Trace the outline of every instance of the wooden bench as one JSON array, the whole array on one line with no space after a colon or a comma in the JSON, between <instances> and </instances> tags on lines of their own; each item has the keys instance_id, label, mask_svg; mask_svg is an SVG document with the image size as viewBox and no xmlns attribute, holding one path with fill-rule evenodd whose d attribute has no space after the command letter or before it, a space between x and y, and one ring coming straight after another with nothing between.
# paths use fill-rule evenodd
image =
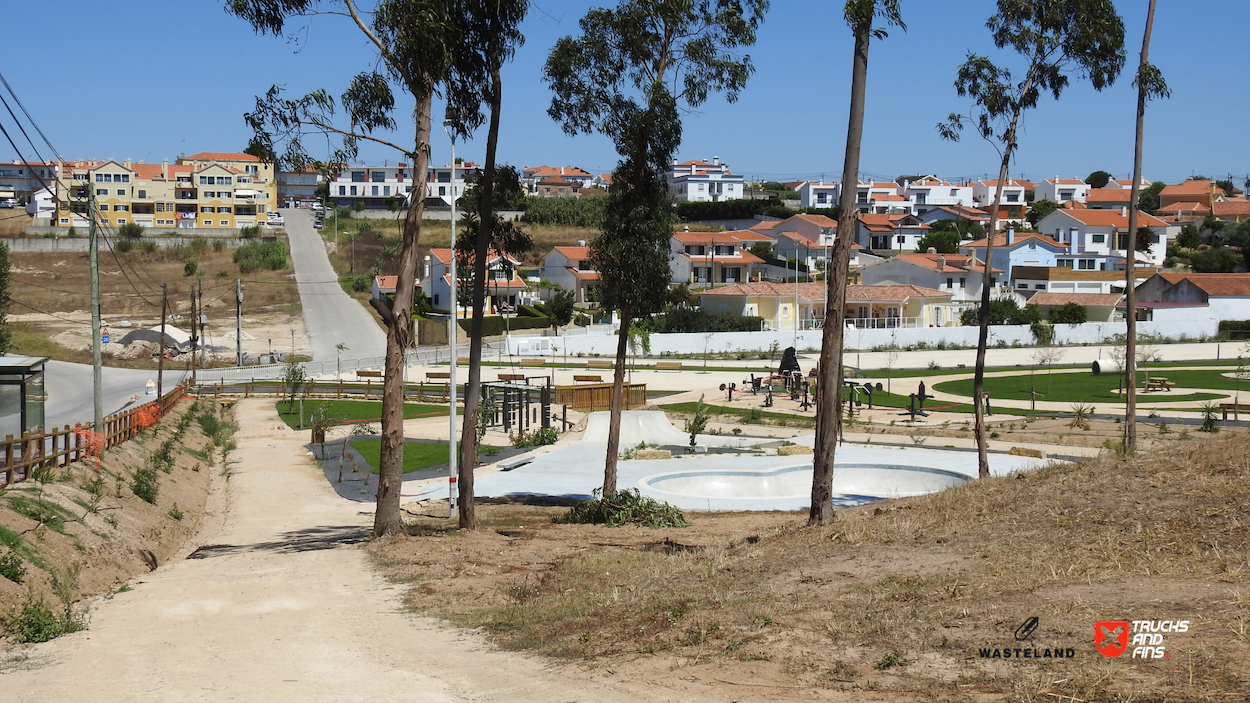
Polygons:
<instances>
[{"instance_id":1,"label":"wooden bench","mask_svg":"<svg viewBox=\"0 0 1250 703\"><path fill-rule=\"evenodd\" d=\"M470 357L458 357L456 362L458 366L470 365L471 361Z\"/></svg>"},{"instance_id":2,"label":"wooden bench","mask_svg":"<svg viewBox=\"0 0 1250 703\"><path fill-rule=\"evenodd\" d=\"M654 366L656 371L680 371L682 368L682 361L657 361Z\"/></svg>"},{"instance_id":3,"label":"wooden bench","mask_svg":"<svg viewBox=\"0 0 1250 703\"><path fill-rule=\"evenodd\" d=\"M608 369L612 369L614 366L614 361L610 359L589 359L586 363L587 368Z\"/></svg>"},{"instance_id":4,"label":"wooden bench","mask_svg":"<svg viewBox=\"0 0 1250 703\"><path fill-rule=\"evenodd\" d=\"M502 382L523 382L527 379L524 374L506 374L502 373L498 375L498 380Z\"/></svg>"},{"instance_id":5,"label":"wooden bench","mask_svg":"<svg viewBox=\"0 0 1250 703\"><path fill-rule=\"evenodd\" d=\"M1176 384L1163 377L1151 377L1146 379L1145 391L1149 392L1153 390L1160 390L1170 392L1171 388Z\"/></svg>"},{"instance_id":6,"label":"wooden bench","mask_svg":"<svg viewBox=\"0 0 1250 703\"><path fill-rule=\"evenodd\" d=\"M600 375L574 375L574 383L602 383L602 379Z\"/></svg>"},{"instance_id":7,"label":"wooden bench","mask_svg":"<svg viewBox=\"0 0 1250 703\"><path fill-rule=\"evenodd\" d=\"M1220 403L1220 407L1222 412L1222 419L1227 422L1230 411L1231 412L1237 413L1244 412L1250 413L1250 403Z\"/></svg>"},{"instance_id":8,"label":"wooden bench","mask_svg":"<svg viewBox=\"0 0 1250 703\"><path fill-rule=\"evenodd\" d=\"M383 371L357 370L355 375L359 378L379 378L383 377Z\"/></svg>"},{"instance_id":9,"label":"wooden bench","mask_svg":"<svg viewBox=\"0 0 1250 703\"><path fill-rule=\"evenodd\" d=\"M546 360L541 358L522 358L520 361L520 366L524 368L529 367L545 367L546 363Z\"/></svg>"},{"instance_id":10,"label":"wooden bench","mask_svg":"<svg viewBox=\"0 0 1250 703\"><path fill-rule=\"evenodd\" d=\"M426 376L427 380L439 380L450 381L450 372L427 372Z\"/></svg>"}]
</instances>

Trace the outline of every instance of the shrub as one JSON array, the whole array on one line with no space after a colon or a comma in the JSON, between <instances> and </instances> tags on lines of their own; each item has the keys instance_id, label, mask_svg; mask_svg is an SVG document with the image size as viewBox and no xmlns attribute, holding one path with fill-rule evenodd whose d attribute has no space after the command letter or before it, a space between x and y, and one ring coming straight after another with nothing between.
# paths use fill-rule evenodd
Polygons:
<instances>
[{"instance_id":1,"label":"shrub","mask_svg":"<svg viewBox=\"0 0 1250 703\"><path fill-rule=\"evenodd\" d=\"M203 237L198 236L191 239L187 246L188 250L195 256L202 256L208 249L209 244L207 239Z\"/></svg>"},{"instance_id":2,"label":"shrub","mask_svg":"<svg viewBox=\"0 0 1250 703\"><path fill-rule=\"evenodd\" d=\"M151 504L155 504L159 491L158 474L156 468L150 466L137 469L134 473L131 486L132 490L137 497Z\"/></svg>"},{"instance_id":3,"label":"shrub","mask_svg":"<svg viewBox=\"0 0 1250 703\"><path fill-rule=\"evenodd\" d=\"M225 247L225 242L221 239L214 239L211 246L214 252L222 252Z\"/></svg>"},{"instance_id":4,"label":"shrub","mask_svg":"<svg viewBox=\"0 0 1250 703\"><path fill-rule=\"evenodd\" d=\"M1050 311L1049 318L1051 323L1056 324L1079 324L1087 322L1087 309L1083 306L1075 302L1068 302L1061 306Z\"/></svg>"},{"instance_id":5,"label":"shrub","mask_svg":"<svg viewBox=\"0 0 1250 703\"><path fill-rule=\"evenodd\" d=\"M358 276L352 279L352 290L355 292L367 292L371 290L371 281L369 276Z\"/></svg>"},{"instance_id":6,"label":"shrub","mask_svg":"<svg viewBox=\"0 0 1250 703\"><path fill-rule=\"evenodd\" d=\"M120 238L127 240L137 240L143 237L144 227L136 223L131 222L119 226L118 231Z\"/></svg>"},{"instance_id":7,"label":"shrub","mask_svg":"<svg viewBox=\"0 0 1250 703\"><path fill-rule=\"evenodd\" d=\"M135 243L133 240L127 239L121 239L113 243L113 251L120 253L129 253L134 249Z\"/></svg>"},{"instance_id":8,"label":"shrub","mask_svg":"<svg viewBox=\"0 0 1250 703\"><path fill-rule=\"evenodd\" d=\"M149 239L147 240L142 240L137 243L138 250L144 253L154 253L157 248L156 242Z\"/></svg>"},{"instance_id":9,"label":"shrub","mask_svg":"<svg viewBox=\"0 0 1250 703\"><path fill-rule=\"evenodd\" d=\"M553 428L548 427L536 429L528 433L520 431L515 435L509 436L514 447L522 448L536 446L544 446L554 444L558 439L558 435Z\"/></svg>"},{"instance_id":10,"label":"shrub","mask_svg":"<svg viewBox=\"0 0 1250 703\"><path fill-rule=\"evenodd\" d=\"M233 260L239 267L240 272L245 274L262 269L280 271L288 268L288 253L286 247L281 241L255 241L246 243L236 249L233 255Z\"/></svg>"},{"instance_id":11,"label":"shrub","mask_svg":"<svg viewBox=\"0 0 1250 703\"><path fill-rule=\"evenodd\" d=\"M198 261L193 258L189 258L184 261L184 269L183 271L184 277L192 277L196 275L198 271Z\"/></svg>"},{"instance_id":12,"label":"shrub","mask_svg":"<svg viewBox=\"0 0 1250 703\"><path fill-rule=\"evenodd\" d=\"M598 197L579 198L575 197L546 197L529 199L526 211L522 217L522 221L529 224L575 226L597 228L601 226L606 198Z\"/></svg>"},{"instance_id":13,"label":"shrub","mask_svg":"<svg viewBox=\"0 0 1250 703\"><path fill-rule=\"evenodd\" d=\"M30 591L21 609L10 616L5 623L7 635L17 643L37 643L46 642L60 636L85 629L85 623L82 618L74 615L68 606L62 614L54 611L44 598Z\"/></svg>"},{"instance_id":14,"label":"shrub","mask_svg":"<svg viewBox=\"0 0 1250 703\"><path fill-rule=\"evenodd\" d=\"M686 332L693 333L747 331L760 331L763 318L738 315L733 313L710 313L698 308L677 308L653 319L652 324L655 332L664 333Z\"/></svg>"},{"instance_id":15,"label":"shrub","mask_svg":"<svg viewBox=\"0 0 1250 703\"><path fill-rule=\"evenodd\" d=\"M253 239L259 236L260 232L260 227L257 225L252 225L250 226L245 226L240 228L238 232L241 239ZM216 245L214 245L214 250L218 252Z\"/></svg>"},{"instance_id":16,"label":"shrub","mask_svg":"<svg viewBox=\"0 0 1250 703\"><path fill-rule=\"evenodd\" d=\"M696 446L697 435L703 432L706 428L711 416L709 409L704 402L704 397L702 393L695 407L693 416L685 422L685 430L689 435L691 448Z\"/></svg>"},{"instance_id":17,"label":"shrub","mask_svg":"<svg viewBox=\"0 0 1250 703\"><path fill-rule=\"evenodd\" d=\"M25 567L23 561L17 553L10 549L2 556L0 556L0 575L9 580L15 583L20 583L25 574Z\"/></svg>"},{"instance_id":18,"label":"shrub","mask_svg":"<svg viewBox=\"0 0 1250 703\"><path fill-rule=\"evenodd\" d=\"M633 524L654 529L676 527L686 527L690 525L678 508L641 495L637 489L630 488L602 495L601 489L595 489L591 500L580 502L564 514L551 518L554 524L601 524L611 527Z\"/></svg>"}]
</instances>

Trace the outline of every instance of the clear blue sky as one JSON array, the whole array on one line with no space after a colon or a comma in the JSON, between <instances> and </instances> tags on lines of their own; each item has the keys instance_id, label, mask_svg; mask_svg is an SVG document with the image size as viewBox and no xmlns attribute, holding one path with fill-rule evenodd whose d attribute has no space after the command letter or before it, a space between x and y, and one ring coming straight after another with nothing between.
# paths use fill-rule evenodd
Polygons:
<instances>
[{"instance_id":1,"label":"clear blue sky","mask_svg":"<svg viewBox=\"0 0 1250 703\"><path fill-rule=\"evenodd\" d=\"M270 85L281 82L294 95L322 86L337 96L351 75L374 66L374 53L348 19L329 15L294 24L294 39L255 35L243 21L225 13L219 0L128 0L110 3L46 0L8 4L0 28L0 69L63 157L159 161L185 152L242 150L249 135L241 116ZM851 42L836 1L775 0L755 45L749 51L758 69L736 105L715 96L685 120L681 159L720 157L738 174L769 180L839 177L848 105ZM895 30L871 47L867 113L861 172L888 180L905 173L936 173L949 179L997 173L997 154L989 145L970 134L961 145L941 142L933 126L949 113L970 108L951 85L968 50L996 55L984 24L995 8L992 0L901 1L908 32ZM1210 0L1202 3L1159 2L1151 53L1172 88L1171 99L1152 103L1147 116L1145 175L1152 180L1180 181L1196 172L1241 183L1250 171L1250 137L1236 116L1246 114L1249 99L1232 40L1250 26L1250 4L1244 0ZM551 95L540 74L546 56L557 37L577 32L577 21L592 4L570 0L535 0L524 28L526 43L506 72L500 160L518 165L576 165L593 172L611 171L617 159L608 140L600 135L566 137L545 113ZM1058 103L1048 98L1027 116L1012 177L1081 177L1100 168L1122 176L1131 171L1135 93L1129 78L1100 93L1076 81ZM1147 0L1115 2L1127 23L1128 76L1136 66ZM400 104L398 142L410 143L409 102ZM398 158L383 147L364 147L361 160L375 163ZM484 148L483 138L458 147L458 155L480 162ZM447 140L440 130L434 137L434 161L447 162ZM11 118L0 108L0 121L16 139ZM14 157L10 146L0 142L0 160Z\"/></svg>"}]
</instances>

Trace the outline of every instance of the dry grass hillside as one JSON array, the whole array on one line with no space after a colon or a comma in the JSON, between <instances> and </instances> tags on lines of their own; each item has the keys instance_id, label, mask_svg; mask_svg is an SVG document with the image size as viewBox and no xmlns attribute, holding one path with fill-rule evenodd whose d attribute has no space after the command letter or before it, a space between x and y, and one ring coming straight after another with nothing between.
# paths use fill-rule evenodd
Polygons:
<instances>
[{"instance_id":1,"label":"dry grass hillside","mask_svg":"<svg viewBox=\"0 0 1250 703\"><path fill-rule=\"evenodd\" d=\"M1244 432L1226 431L1218 435L1168 442L1131 461L1111 456L968 485L920 498L884 501L840 512L830 528L807 528L800 514L693 514L690 528L658 530L552 525L549 518L561 509L510 505L483 507L486 527L470 535L451 531L442 518L420 518L407 537L371 547L390 577L410 584L411 607L483 631L504 646L575 660L609 677L646 678L722 700L1059 701L1226 701L1242 699L1250 686L1250 479ZM1188 633L1165 635L1166 659L1103 658L1094 648L1094 623L1100 620L1190 620ZM1073 649L1073 658L982 659L980 648ZM1030 617L1038 617L1038 630L1022 643L1012 633Z\"/></svg>"}]
</instances>

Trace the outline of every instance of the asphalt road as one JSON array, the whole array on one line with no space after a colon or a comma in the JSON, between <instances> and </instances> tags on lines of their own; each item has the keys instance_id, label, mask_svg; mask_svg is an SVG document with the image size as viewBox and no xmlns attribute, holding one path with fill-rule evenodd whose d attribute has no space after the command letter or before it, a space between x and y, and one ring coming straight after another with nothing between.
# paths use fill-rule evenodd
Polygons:
<instances>
[{"instance_id":1,"label":"asphalt road","mask_svg":"<svg viewBox=\"0 0 1250 703\"><path fill-rule=\"evenodd\" d=\"M45 389L47 397L45 404L45 426L49 428L92 422L94 413L93 396L92 367L88 365L58 361L48 361L45 367ZM150 379L155 381L157 374L155 370L132 369L103 367L103 411L106 416L131 406L131 396L138 396L134 404L142 404L157 397L145 395L146 382ZM163 381L165 390L172 388L181 381L185 369L167 369Z\"/></svg>"},{"instance_id":2,"label":"asphalt road","mask_svg":"<svg viewBox=\"0 0 1250 703\"><path fill-rule=\"evenodd\" d=\"M313 228L312 211L301 209L283 209L286 226L306 328L309 336L315 361L335 361L337 344L345 345L340 358L347 359L381 356L385 353L386 337L370 312L343 291L330 264L324 243L319 231Z\"/></svg>"}]
</instances>

